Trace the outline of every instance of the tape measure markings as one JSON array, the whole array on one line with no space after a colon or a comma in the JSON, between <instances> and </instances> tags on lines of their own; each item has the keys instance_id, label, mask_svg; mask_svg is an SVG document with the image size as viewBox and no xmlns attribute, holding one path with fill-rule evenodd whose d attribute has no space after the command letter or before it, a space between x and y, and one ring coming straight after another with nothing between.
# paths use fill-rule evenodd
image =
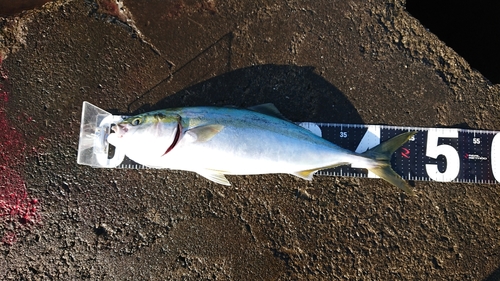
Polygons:
<instances>
[{"instance_id":1,"label":"tape measure markings","mask_svg":"<svg viewBox=\"0 0 500 281\"><path fill-rule=\"evenodd\" d=\"M500 182L500 132L450 128L403 127L382 125L343 124L326 123L313 123L319 127L324 138L346 149L354 150L358 147L372 147L403 132L412 131L420 132L394 153L391 163L394 168L405 180L455 182L484 183L496 184ZM352 167L344 166L338 168L320 171L320 175L370 177L367 171L362 171ZM368 140L368 144L361 145L364 140ZM380 136L379 142L376 137L378 132Z\"/></svg>"}]
</instances>

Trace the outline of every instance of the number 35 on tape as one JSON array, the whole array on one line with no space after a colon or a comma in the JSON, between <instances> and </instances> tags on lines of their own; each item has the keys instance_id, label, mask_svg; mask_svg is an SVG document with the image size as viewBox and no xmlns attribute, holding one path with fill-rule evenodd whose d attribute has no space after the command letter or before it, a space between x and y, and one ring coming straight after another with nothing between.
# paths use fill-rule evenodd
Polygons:
<instances>
[{"instance_id":1,"label":"number 35 on tape","mask_svg":"<svg viewBox=\"0 0 500 281\"><path fill-rule=\"evenodd\" d=\"M404 127L377 125L334 124L329 123L305 123L298 124L342 147L361 153L398 134L409 131L418 131L416 135L394 153L391 160L392 168L406 180L453 182L484 183L496 184L500 182L500 132L451 128L432 128ZM317 172L321 175L367 177L377 177L367 171L356 167L344 166Z\"/></svg>"}]
</instances>

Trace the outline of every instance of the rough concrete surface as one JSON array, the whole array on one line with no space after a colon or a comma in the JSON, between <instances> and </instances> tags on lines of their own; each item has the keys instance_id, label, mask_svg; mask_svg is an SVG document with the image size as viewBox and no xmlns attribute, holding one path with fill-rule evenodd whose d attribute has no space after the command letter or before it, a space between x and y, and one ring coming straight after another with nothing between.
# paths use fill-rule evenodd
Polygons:
<instances>
[{"instance_id":1,"label":"rough concrete surface","mask_svg":"<svg viewBox=\"0 0 500 281\"><path fill-rule=\"evenodd\" d=\"M404 0L338 1L155 0L141 1L52 1L40 8L1 20L0 154L1 192L0 217L0 280L442 280L500 280L500 185L414 182L417 197L408 197L382 180L326 177L316 177L311 183L288 175L230 176L231 187L214 184L193 173L163 170L95 169L75 164L82 102L87 101L113 113L135 113L167 107L201 105L224 105L249 106L271 101L290 120L415 126L451 126L479 129L500 130L500 86L493 85L405 11Z\"/></svg>"}]
</instances>

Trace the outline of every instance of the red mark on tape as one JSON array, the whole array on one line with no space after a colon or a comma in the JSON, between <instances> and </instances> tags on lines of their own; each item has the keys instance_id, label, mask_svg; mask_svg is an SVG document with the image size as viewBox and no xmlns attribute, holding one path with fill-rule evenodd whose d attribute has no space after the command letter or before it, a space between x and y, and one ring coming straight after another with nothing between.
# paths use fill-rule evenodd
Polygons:
<instances>
[{"instance_id":1,"label":"red mark on tape","mask_svg":"<svg viewBox=\"0 0 500 281\"><path fill-rule=\"evenodd\" d=\"M408 149L403 147L401 152L401 156L408 159L410 158L410 150Z\"/></svg>"}]
</instances>

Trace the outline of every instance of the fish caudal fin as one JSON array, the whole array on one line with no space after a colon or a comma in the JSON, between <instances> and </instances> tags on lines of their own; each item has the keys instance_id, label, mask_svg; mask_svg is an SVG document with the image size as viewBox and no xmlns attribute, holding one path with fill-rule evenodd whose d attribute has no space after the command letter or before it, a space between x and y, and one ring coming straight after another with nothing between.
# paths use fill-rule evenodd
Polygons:
<instances>
[{"instance_id":1,"label":"fish caudal fin","mask_svg":"<svg viewBox=\"0 0 500 281\"><path fill-rule=\"evenodd\" d=\"M407 193L411 195L416 195L412 189L406 181L391 168L390 160L393 153L401 146L408 141L411 137L418 132L408 132L396 136L361 154L363 156L375 160L377 163L375 167L368 169L372 172L381 178L405 191Z\"/></svg>"}]
</instances>

